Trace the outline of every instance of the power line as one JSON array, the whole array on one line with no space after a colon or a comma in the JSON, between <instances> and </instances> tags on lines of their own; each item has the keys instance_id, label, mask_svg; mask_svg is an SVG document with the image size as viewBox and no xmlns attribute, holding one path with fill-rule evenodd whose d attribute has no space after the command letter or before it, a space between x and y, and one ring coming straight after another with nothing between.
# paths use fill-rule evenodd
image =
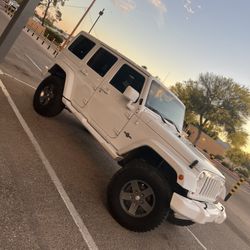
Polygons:
<instances>
[{"instance_id":1,"label":"power line","mask_svg":"<svg viewBox=\"0 0 250 250\"><path fill-rule=\"evenodd\" d=\"M75 8L80 8L78 9L83 8L87 9L86 8L85 6L80 6L68 5L64 5L64 7Z\"/></svg>"},{"instance_id":2,"label":"power line","mask_svg":"<svg viewBox=\"0 0 250 250\"><path fill-rule=\"evenodd\" d=\"M77 24L73 30L70 34L68 38L66 39L61 47L62 48L66 47L73 35L88 13L93 6L96 1L97 0L92 0L91 4L89 6L85 12L84 13L80 20L79 20Z\"/></svg>"}]
</instances>

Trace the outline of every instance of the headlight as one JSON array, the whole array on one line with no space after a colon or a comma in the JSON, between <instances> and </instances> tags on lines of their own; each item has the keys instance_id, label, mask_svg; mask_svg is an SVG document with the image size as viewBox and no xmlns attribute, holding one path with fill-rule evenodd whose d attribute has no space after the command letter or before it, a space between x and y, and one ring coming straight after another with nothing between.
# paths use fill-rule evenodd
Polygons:
<instances>
[{"instance_id":1,"label":"headlight","mask_svg":"<svg viewBox=\"0 0 250 250\"><path fill-rule=\"evenodd\" d=\"M207 173L203 172L199 175L199 179L202 179L206 177L206 174Z\"/></svg>"}]
</instances>

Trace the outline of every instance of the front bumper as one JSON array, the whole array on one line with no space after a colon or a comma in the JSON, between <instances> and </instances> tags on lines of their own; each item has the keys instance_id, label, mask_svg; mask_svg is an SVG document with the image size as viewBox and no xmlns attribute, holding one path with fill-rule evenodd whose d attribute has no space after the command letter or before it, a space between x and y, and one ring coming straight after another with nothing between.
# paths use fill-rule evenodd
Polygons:
<instances>
[{"instance_id":1,"label":"front bumper","mask_svg":"<svg viewBox=\"0 0 250 250\"><path fill-rule=\"evenodd\" d=\"M219 224L223 222L226 218L225 208L223 207L221 203L213 204L206 203L193 200L187 198L180 195L176 193L174 193L170 204L172 210L176 213L188 219L200 224L204 224L208 222L214 222Z\"/></svg>"}]
</instances>

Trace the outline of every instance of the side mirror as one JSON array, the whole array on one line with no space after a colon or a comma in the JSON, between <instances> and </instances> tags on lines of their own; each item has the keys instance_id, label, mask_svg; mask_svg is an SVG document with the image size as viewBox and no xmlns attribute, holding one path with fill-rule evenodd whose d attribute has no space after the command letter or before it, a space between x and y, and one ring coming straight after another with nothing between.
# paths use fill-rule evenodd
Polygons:
<instances>
[{"instance_id":1,"label":"side mirror","mask_svg":"<svg viewBox=\"0 0 250 250\"><path fill-rule=\"evenodd\" d=\"M139 93L133 88L130 86L128 86L124 92L123 94L125 98L129 100L128 105L127 103L127 107L129 110L133 110L134 108L134 106L132 104L137 101L139 97Z\"/></svg>"},{"instance_id":2,"label":"side mirror","mask_svg":"<svg viewBox=\"0 0 250 250\"><path fill-rule=\"evenodd\" d=\"M130 86L128 86L124 92L123 94L126 98L127 99L132 103L136 101L139 97L139 93L133 88Z\"/></svg>"}]
</instances>

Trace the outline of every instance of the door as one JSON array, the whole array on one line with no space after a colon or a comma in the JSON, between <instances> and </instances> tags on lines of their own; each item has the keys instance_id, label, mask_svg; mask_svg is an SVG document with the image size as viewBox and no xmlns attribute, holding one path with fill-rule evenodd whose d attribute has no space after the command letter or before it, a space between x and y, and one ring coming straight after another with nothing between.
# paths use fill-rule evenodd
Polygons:
<instances>
[{"instance_id":1,"label":"door","mask_svg":"<svg viewBox=\"0 0 250 250\"><path fill-rule=\"evenodd\" d=\"M97 76L93 76L89 74L86 68L86 64L89 59L97 49L96 43L89 38L84 34L80 34L69 46L64 52L66 56L70 61L70 65L74 73L73 75L69 75L68 81L72 83L72 88L71 101L73 106L79 111L87 102L93 93L94 91L94 86L91 81L91 79L98 81Z\"/></svg>"},{"instance_id":2,"label":"door","mask_svg":"<svg viewBox=\"0 0 250 250\"><path fill-rule=\"evenodd\" d=\"M68 48L65 53L72 63L71 64L74 72L73 76L69 75L68 81L72 82L72 89L71 100L72 104L79 112L83 112L83 107L87 104L91 97L94 93L103 80L103 78L118 59L110 53L99 45L95 40L92 40L84 34L80 34L72 43Z\"/></svg>"},{"instance_id":3,"label":"door","mask_svg":"<svg viewBox=\"0 0 250 250\"><path fill-rule=\"evenodd\" d=\"M137 70L128 64L124 64L119 66L117 72L104 81L100 88L96 91L94 95L88 104L87 111L87 115L92 126L103 133L110 138L114 138L118 136L122 129L127 123L132 116L135 109L132 111L127 108L128 100L124 97L123 93L128 86L132 87L140 93L143 87L145 80L145 76ZM139 100L134 104L136 106Z\"/></svg>"},{"instance_id":4,"label":"door","mask_svg":"<svg viewBox=\"0 0 250 250\"><path fill-rule=\"evenodd\" d=\"M75 107L82 112L84 107L88 102L102 82L108 71L114 66L118 59L117 57L112 54L107 50L101 47L97 47L90 55L88 58L89 60L84 63L80 71L77 75L77 77L74 81L74 85L72 102Z\"/></svg>"}]
</instances>

